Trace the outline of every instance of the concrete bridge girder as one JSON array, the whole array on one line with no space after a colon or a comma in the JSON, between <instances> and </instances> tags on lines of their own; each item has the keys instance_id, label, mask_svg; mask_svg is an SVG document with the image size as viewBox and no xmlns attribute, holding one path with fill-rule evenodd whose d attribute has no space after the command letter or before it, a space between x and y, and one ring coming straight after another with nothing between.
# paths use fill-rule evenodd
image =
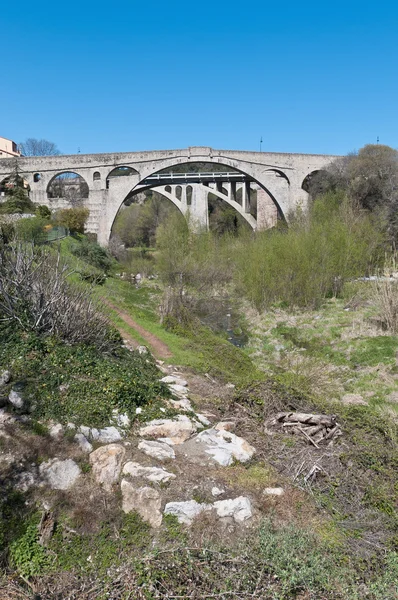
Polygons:
<instances>
[{"instance_id":1,"label":"concrete bridge girder","mask_svg":"<svg viewBox=\"0 0 398 600\"><path fill-rule=\"evenodd\" d=\"M16 163L21 174L32 188L30 194L33 202L55 208L68 205L65 199L48 199L47 194L48 185L55 176L63 172L73 172L83 177L89 188L89 197L82 202L91 210L87 230L97 234L99 243L107 246L113 222L120 207L127 196L147 177L159 171L184 163L205 162L224 165L246 174L266 190L277 206L280 213L286 218L299 205L306 207L309 196L301 187L304 180L310 173L323 169L336 157L332 156L217 150L207 147L192 147L187 149L125 153L97 154L84 154L44 157L26 157L7 159L0 159L0 182L15 170ZM107 179L112 170L120 166L126 166L134 169L134 174L110 179L107 189ZM39 181L35 181L33 176L38 173L41 177ZM251 209L246 202L244 211ZM94 179L94 173L99 174L99 178Z\"/></svg>"}]
</instances>

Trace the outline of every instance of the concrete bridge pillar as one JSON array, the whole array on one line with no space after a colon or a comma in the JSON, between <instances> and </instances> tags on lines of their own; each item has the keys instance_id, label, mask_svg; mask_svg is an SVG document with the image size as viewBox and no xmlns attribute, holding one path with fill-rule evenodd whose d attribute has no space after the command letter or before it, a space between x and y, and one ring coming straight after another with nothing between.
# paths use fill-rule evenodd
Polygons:
<instances>
[{"instance_id":1,"label":"concrete bridge pillar","mask_svg":"<svg viewBox=\"0 0 398 600\"><path fill-rule=\"evenodd\" d=\"M257 191L257 230L265 230L276 226L277 222L278 213L277 208L271 197L269 195L264 189L258 186Z\"/></svg>"},{"instance_id":2,"label":"concrete bridge pillar","mask_svg":"<svg viewBox=\"0 0 398 600\"><path fill-rule=\"evenodd\" d=\"M209 224L208 215L208 195L209 191L205 186L197 185L193 185L192 197L192 201L190 209L190 213L192 221L192 227L197 230L202 229L208 229Z\"/></svg>"},{"instance_id":3,"label":"concrete bridge pillar","mask_svg":"<svg viewBox=\"0 0 398 600\"><path fill-rule=\"evenodd\" d=\"M251 193L250 182L245 181L242 185L242 207L245 213L250 213L251 205L251 196L250 191Z\"/></svg>"}]
</instances>

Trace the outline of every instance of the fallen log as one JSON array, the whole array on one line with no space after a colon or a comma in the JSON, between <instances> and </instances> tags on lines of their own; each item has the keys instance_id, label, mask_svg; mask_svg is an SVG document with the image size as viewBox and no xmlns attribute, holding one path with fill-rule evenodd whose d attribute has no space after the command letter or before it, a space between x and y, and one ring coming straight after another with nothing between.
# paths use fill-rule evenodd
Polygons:
<instances>
[{"instance_id":1,"label":"fallen log","mask_svg":"<svg viewBox=\"0 0 398 600\"><path fill-rule=\"evenodd\" d=\"M336 423L336 415L324 415L305 413L286 412L284 413L279 413L276 417L276 421L281 422L298 422L305 425L320 425L325 426L329 428L334 427Z\"/></svg>"}]
</instances>

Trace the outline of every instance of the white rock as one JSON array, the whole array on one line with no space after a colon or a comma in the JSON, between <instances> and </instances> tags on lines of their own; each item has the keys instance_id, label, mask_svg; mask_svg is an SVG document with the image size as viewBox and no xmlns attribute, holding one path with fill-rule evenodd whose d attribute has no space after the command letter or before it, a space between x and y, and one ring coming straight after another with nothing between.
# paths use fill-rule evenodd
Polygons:
<instances>
[{"instance_id":1,"label":"white rock","mask_svg":"<svg viewBox=\"0 0 398 600\"><path fill-rule=\"evenodd\" d=\"M126 413L124 413L120 414L116 408L112 412L112 418L115 423L118 427L127 428L129 428L131 423L130 424L130 419Z\"/></svg>"},{"instance_id":2,"label":"white rock","mask_svg":"<svg viewBox=\"0 0 398 600\"><path fill-rule=\"evenodd\" d=\"M203 426L207 426L211 425L211 423L209 419L207 417L200 413L196 413L196 416L199 421L200 421Z\"/></svg>"},{"instance_id":3,"label":"white rock","mask_svg":"<svg viewBox=\"0 0 398 600\"><path fill-rule=\"evenodd\" d=\"M149 352L147 347L143 345L137 347L137 352L142 355L148 354Z\"/></svg>"},{"instance_id":4,"label":"white rock","mask_svg":"<svg viewBox=\"0 0 398 600\"><path fill-rule=\"evenodd\" d=\"M80 448L83 452L89 453L93 451L93 447L92 445L82 433L79 433L75 434L74 439L78 444Z\"/></svg>"},{"instance_id":5,"label":"white rock","mask_svg":"<svg viewBox=\"0 0 398 600\"><path fill-rule=\"evenodd\" d=\"M8 398L10 403L16 408L18 409L22 409L24 405L24 401L20 393L14 390L11 390Z\"/></svg>"},{"instance_id":6,"label":"white rock","mask_svg":"<svg viewBox=\"0 0 398 600\"><path fill-rule=\"evenodd\" d=\"M11 379L11 375L10 371L6 370L4 371L2 371L0 375L0 387L4 385L9 383Z\"/></svg>"},{"instance_id":7,"label":"white rock","mask_svg":"<svg viewBox=\"0 0 398 600\"><path fill-rule=\"evenodd\" d=\"M178 415L177 419L161 419L153 420L139 430L139 435L142 437L149 437L160 438L160 440L173 445L182 443L189 438L192 434L196 432L196 427L186 415Z\"/></svg>"},{"instance_id":8,"label":"white rock","mask_svg":"<svg viewBox=\"0 0 398 600\"><path fill-rule=\"evenodd\" d=\"M268 495L278 496L282 496L284 493L284 489L279 487L275 488L266 488L263 490L263 494Z\"/></svg>"},{"instance_id":9,"label":"white rock","mask_svg":"<svg viewBox=\"0 0 398 600\"><path fill-rule=\"evenodd\" d=\"M170 390L178 395L179 394L183 394L184 396L187 394L188 388L185 386L174 384L170 384L169 387Z\"/></svg>"},{"instance_id":10,"label":"white rock","mask_svg":"<svg viewBox=\"0 0 398 600\"><path fill-rule=\"evenodd\" d=\"M241 496L235 499L222 500L214 502L214 507L217 513L220 518L225 517L233 517L235 521L242 522L252 517L252 510L250 500L246 497Z\"/></svg>"},{"instance_id":11,"label":"white rock","mask_svg":"<svg viewBox=\"0 0 398 600\"><path fill-rule=\"evenodd\" d=\"M122 501L122 510L126 513L137 511L144 521L149 522L152 527L160 527L162 520L162 514L160 510L161 506L161 497L159 492L153 488L149 487L142 487L137 489L128 481L123 479L121 483Z\"/></svg>"},{"instance_id":12,"label":"white rock","mask_svg":"<svg viewBox=\"0 0 398 600\"><path fill-rule=\"evenodd\" d=\"M141 414L143 411L142 407L137 407L135 411L136 414Z\"/></svg>"},{"instance_id":13,"label":"white rock","mask_svg":"<svg viewBox=\"0 0 398 600\"><path fill-rule=\"evenodd\" d=\"M141 441L138 446L138 449L145 453L145 454L161 461L171 459L175 459L175 454L174 450L171 446L166 443L157 441Z\"/></svg>"},{"instance_id":14,"label":"white rock","mask_svg":"<svg viewBox=\"0 0 398 600\"><path fill-rule=\"evenodd\" d=\"M11 423L15 422L15 417L7 413L5 409L0 409L0 426L2 426L6 424L7 423Z\"/></svg>"},{"instance_id":15,"label":"white rock","mask_svg":"<svg viewBox=\"0 0 398 600\"><path fill-rule=\"evenodd\" d=\"M164 510L164 514L170 514L176 516L179 522L190 526L194 518L203 512L211 510L214 506L211 504L199 503L194 500L182 502L173 502L167 503Z\"/></svg>"},{"instance_id":16,"label":"white rock","mask_svg":"<svg viewBox=\"0 0 398 600\"><path fill-rule=\"evenodd\" d=\"M230 432L224 430L208 429L198 434L195 439L196 443L204 445L206 454L210 455L216 462L223 466L229 466L235 460L242 462L246 462L251 459L256 450L245 440Z\"/></svg>"},{"instance_id":17,"label":"white rock","mask_svg":"<svg viewBox=\"0 0 398 600\"><path fill-rule=\"evenodd\" d=\"M91 428L90 428L86 426L81 426L78 428L78 432L84 435L87 439L91 437Z\"/></svg>"},{"instance_id":18,"label":"white rock","mask_svg":"<svg viewBox=\"0 0 398 600\"><path fill-rule=\"evenodd\" d=\"M185 387L189 386L187 381L171 375L168 375L160 379L161 382L168 384L178 385L179 386Z\"/></svg>"},{"instance_id":19,"label":"white rock","mask_svg":"<svg viewBox=\"0 0 398 600\"><path fill-rule=\"evenodd\" d=\"M40 465L39 471L43 481L53 489L62 490L66 490L72 487L80 476L81 471L78 465L71 459L62 460L55 458Z\"/></svg>"},{"instance_id":20,"label":"white rock","mask_svg":"<svg viewBox=\"0 0 398 600\"><path fill-rule=\"evenodd\" d=\"M211 491L212 495L215 497L217 497L225 493L225 490L222 489L215 486L214 486Z\"/></svg>"},{"instance_id":21,"label":"white rock","mask_svg":"<svg viewBox=\"0 0 398 600\"><path fill-rule=\"evenodd\" d=\"M162 468L156 467L146 467L139 464L135 462L129 461L124 466L122 471L123 475L129 475L133 477L142 477L152 482L157 483L165 483L171 480L176 478L176 475L168 472Z\"/></svg>"},{"instance_id":22,"label":"white rock","mask_svg":"<svg viewBox=\"0 0 398 600\"><path fill-rule=\"evenodd\" d=\"M95 477L98 483L102 484L107 491L111 491L113 484L117 482L120 474L125 454L125 450L122 445L114 444L110 444L101 447L91 453L89 459Z\"/></svg>"},{"instance_id":23,"label":"white rock","mask_svg":"<svg viewBox=\"0 0 398 600\"><path fill-rule=\"evenodd\" d=\"M182 410L187 411L193 411L193 408L188 398L182 398L179 400L173 400L171 399L167 400L168 405L173 408Z\"/></svg>"},{"instance_id":24,"label":"white rock","mask_svg":"<svg viewBox=\"0 0 398 600\"><path fill-rule=\"evenodd\" d=\"M99 430L98 436L96 438L92 437L98 441L98 442L106 444L117 442L123 439L120 431L114 426L110 426Z\"/></svg>"},{"instance_id":25,"label":"white rock","mask_svg":"<svg viewBox=\"0 0 398 600\"><path fill-rule=\"evenodd\" d=\"M58 423L54 423L49 429L49 434L51 438L58 440L62 438L64 429L62 425Z\"/></svg>"}]
</instances>

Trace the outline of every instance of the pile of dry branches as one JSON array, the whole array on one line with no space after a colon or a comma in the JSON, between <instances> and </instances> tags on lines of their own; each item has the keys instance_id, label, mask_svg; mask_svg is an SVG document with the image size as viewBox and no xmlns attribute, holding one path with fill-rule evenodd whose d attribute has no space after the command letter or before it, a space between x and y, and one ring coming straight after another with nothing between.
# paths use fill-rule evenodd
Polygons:
<instances>
[{"instance_id":1,"label":"pile of dry branches","mask_svg":"<svg viewBox=\"0 0 398 600\"><path fill-rule=\"evenodd\" d=\"M320 444L325 445L329 445L337 437L343 435L340 426L336 421L336 415L328 415L293 412L280 412L274 417L266 422L265 427L266 433L273 433L276 431L300 436L316 448L320 448Z\"/></svg>"}]
</instances>

